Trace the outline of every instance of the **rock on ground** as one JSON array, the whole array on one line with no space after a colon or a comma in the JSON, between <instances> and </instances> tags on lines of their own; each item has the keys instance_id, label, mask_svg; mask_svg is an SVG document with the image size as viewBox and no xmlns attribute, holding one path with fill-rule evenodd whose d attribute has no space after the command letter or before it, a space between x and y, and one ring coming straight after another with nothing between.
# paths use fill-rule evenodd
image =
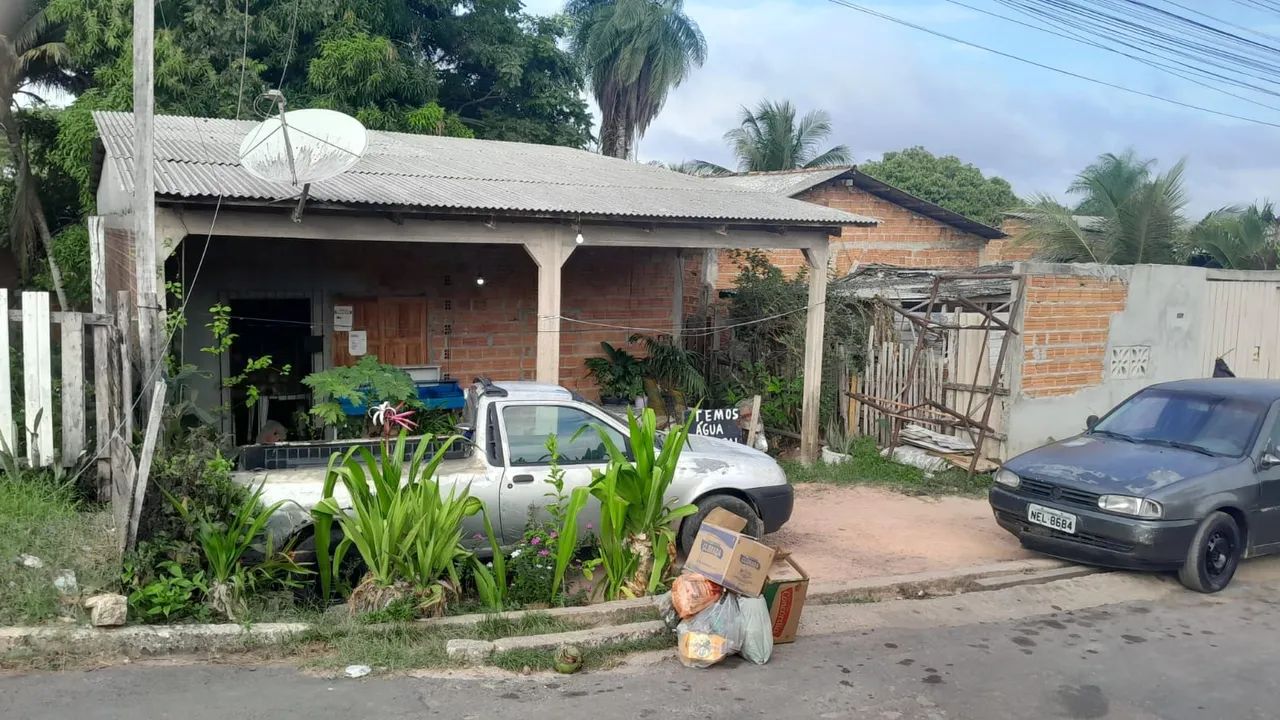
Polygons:
<instances>
[{"instance_id":1,"label":"rock on ground","mask_svg":"<svg viewBox=\"0 0 1280 720\"><path fill-rule=\"evenodd\" d=\"M125 596L117 594L106 593L93 596L85 601L84 606L90 610L90 622L94 627L120 626L125 624L127 617L127 600Z\"/></svg>"}]
</instances>

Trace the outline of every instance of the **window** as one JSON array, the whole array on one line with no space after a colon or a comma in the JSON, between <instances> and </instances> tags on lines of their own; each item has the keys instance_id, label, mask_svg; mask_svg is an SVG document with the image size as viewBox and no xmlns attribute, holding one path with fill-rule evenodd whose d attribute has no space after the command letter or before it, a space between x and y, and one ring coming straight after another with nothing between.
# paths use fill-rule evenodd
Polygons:
<instances>
[{"instance_id":1,"label":"window","mask_svg":"<svg viewBox=\"0 0 1280 720\"><path fill-rule=\"evenodd\" d=\"M511 465L540 465L549 462L549 455L545 446L548 436L554 433L557 437L560 464L604 463L609 455L595 427L603 428L617 447L625 449L625 438L597 417L577 408L547 405L509 406L502 409ZM588 428L575 436L583 426Z\"/></svg>"},{"instance_id":2,"label":"window","mask_svg":"<svg viewBox=\"0 0 1280 720\"><path fill-rule=\"evenodd\" d=\"M1265 406L1250 400L1163 390L1148 390L1128 400L1094 428L1093 432L1120 437L1130 441L1154 444L1183 444L1215 454L1238 457L1243 455L1250 445L1267 410Z\"/></svg>"}]
</instances>

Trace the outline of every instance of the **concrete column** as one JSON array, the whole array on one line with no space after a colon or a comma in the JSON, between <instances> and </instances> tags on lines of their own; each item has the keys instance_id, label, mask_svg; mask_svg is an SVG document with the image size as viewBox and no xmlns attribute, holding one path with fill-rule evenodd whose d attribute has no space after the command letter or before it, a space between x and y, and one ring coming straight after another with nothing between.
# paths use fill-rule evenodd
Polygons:
<instances>
[{"instance_id":1,"label":"concrete column","mask_svg":"<svg viewBox=\"0 0 1280 720\"><path fill-rule=\"evenodd\" d=\"M539 382L559 385L560 380L560 330L562 266L573 250L572 241L568 241L563 231L558 230L552 237L526 241L524 247L537 265L538 277L537 324L535 378Z\"/></svg>"},{"instance_id":2,"label":"concrete column","mask_svg":"<svg viewBox=\"0 0 1280 720\"><path fill-rule=\"evenodd\" d=\"M823 360L825 317L825 302L830 251L828 242L825 238L814 243L812 247L803 251L809 267L809 286L804 355L801 440L801 461L811 463L817 459L820 451L819 428L819 418Z\"/></svg>"}]
</instances>

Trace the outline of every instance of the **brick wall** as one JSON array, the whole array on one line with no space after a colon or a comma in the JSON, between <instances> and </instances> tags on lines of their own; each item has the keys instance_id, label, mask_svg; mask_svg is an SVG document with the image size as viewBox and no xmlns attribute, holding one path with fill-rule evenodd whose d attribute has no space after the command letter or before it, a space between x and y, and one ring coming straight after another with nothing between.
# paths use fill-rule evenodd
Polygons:
<instances>
[{"instance_id":1,"label":"brick wall","mask_svg":"<svg viewBox=\"0 0 1280 720\"><path fill-rule=\"evenodd\" d=\"M1034 245L1026 243L1016 243L1017 238L1029 227L1027 221L1017 218L1006 218L1002 223L1000 229L1006 233L1008 237L989 241L983 254L983 264L990 264L1032 260L1037 249Z\"/></svg>"},{"instance_id":2,"label":"brick wall","mask_svg":"<svg viewBox=\"0 0 1280 720\"><path fill-rule=\"evenodd\" d=\"M106 272L106 287L109 292L125 290L132 291L136 288L136 275L134 241L134 234L131 230L107 228L105 232L104 243L105 251L104 264Z\"/></svg>"},{"instance_id":3,"label":"brick wall","mask_svg":"<svg viewBox=\"0 0 1280 720\"><path fill-rule=\"evenodd\" d=\"M834 180L798 194L797 199L879 219L880 223L874 227L845 226L839 237L831 239L831 268L839 275L847 274L854 265L885 264L907 267L973 267L979 265L986 240L879 198L861 189ZM805 265L799 250L771 250L770 261L791 276ZM733 287L740 266L726 253L721 253L717 288Z\"/></svg>"},{"instance_id":4,"label":"brick wall","mask_svg":"<svg viewBox=\"0 0 1280 720\"><path fill-rule=\"evenodd\" d=\"M1102 383L1111 316L1125 309L1128 289L1124 280L1071 275L1031 275L1027 279L1024 307L1023 334L1024 354L1022 360L1021 393L1031 397L1065 395Z\"/></svg>"},{"instance_id":5,"label":"brick wall","mask_svg":"<svg viewBox=\"0 0 1280 720\"><path fill-rule=\"evenodd\" d=\"M280 296L324 294L326 334L332 342L345 341L345 333L335 334L330 327L333 297L423 297L427 300L428 360L454 379L466 382L479 375L508 380L534 379L536 366L537 268L523 247L508 245L481 246L436 244L293 241L225 238L213 242L188 311L191 332L187 342L187 357L214 363L198 350L211 341L206 337L207 307L224 298L238 296ZM562 314L603 324L671 330L677 261L675 249L587 247L577 247L562 269ZM584 359L599 354L601 340L624 346L632 331L563 322L561 338L561 382L594 398L596 390L585 374ZM169 278L180 278L181 252L170 261ZM198 253L187 253L187 277L191 277ZM696 278L686 280L686 297L698 289ZM200 368L217 374L216 364ZM483 287L476 284L477 275L486 278ZM684 271L697 273L700 264Z\"/></svg>"}]
</instances>

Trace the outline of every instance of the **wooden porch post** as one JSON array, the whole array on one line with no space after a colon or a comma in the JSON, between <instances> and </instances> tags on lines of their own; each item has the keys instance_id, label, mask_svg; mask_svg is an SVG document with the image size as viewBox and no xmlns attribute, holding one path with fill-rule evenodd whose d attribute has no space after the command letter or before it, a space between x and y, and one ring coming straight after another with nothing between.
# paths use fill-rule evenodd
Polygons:
<instances>
[{"instance_id":1,"label":"wooden porch post","mask_svg":"<svg viewBox=\"0 0 1280 720\"><path fill-rule=\"evenodd\" d=\"M801 440L801 460L805 463L813 463L819 455L819 415L822 379L825 315L825 302L827 283L829 252L828 240L824 237L803 251L809 268L809 285L804 358Z\"/></svg>"},{"instance_id":2,"label":"wooden porch post","mask_svg":"<svg viewBox=\"0 0 1280 720\"><path fill-rule=\"evenodd\" d=\"M574 247L566 243L563 232L558 229L553 237L524 242L524 247L533 259L538 269L537 327L535 377L538 382L558 385L560 380L560 353L561 273L564 264Z\"/></svg>"}]
</instances>

